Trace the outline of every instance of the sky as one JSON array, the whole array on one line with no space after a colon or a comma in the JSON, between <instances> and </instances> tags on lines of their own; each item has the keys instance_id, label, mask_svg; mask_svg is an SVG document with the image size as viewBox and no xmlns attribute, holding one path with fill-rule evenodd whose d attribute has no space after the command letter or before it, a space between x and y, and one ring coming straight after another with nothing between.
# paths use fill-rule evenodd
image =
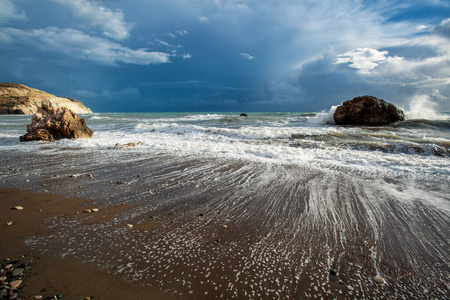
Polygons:
<instances>
[{"instance_id":1,"label":"sky","mask_svg":"<svg viewBox=\"0 0 450 300\"><path fill-rule=\"evenodd\" d=\"M20 83L60 96L74 98L81 101L95 112L138 112L293 111L303 112L328 110L332 106L361 95L372 95L407 109L418 101L441 111L450 111L450 0L385 0L373 1L351 0L240 0L126 0L0 0L0 81Z\"/></svg>"}]
</instances>

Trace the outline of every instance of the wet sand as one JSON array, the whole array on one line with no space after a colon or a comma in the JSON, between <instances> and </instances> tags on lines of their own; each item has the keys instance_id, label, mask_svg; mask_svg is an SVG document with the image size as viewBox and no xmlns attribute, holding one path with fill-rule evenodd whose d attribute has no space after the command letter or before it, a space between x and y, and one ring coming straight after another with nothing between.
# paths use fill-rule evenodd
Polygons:
<instances>
[{"instance_id":1,"label":"wet sand","mask_svg":"<svg viewBox=\"0 0 450 300\"><path fill-rule=\"evenodd\" d=\"M26 238L36 236L46 238L56 234L54 229L49 228L44 225L45 219L54 218L72 219L90 206L91 201L79 198L66 198L62 195L43 193L13 189L0 189L0 255L0 259L3 266L12 263L13 269L25 263L29 263L30 269L25 271L23 276L18 276L23 282L18 289L19 297L23 299L33 299L36 295L44 298L62 295L64 299L84 299L88 297L92 299L128 299L132 298L139 299L162 299L167 297L153 288L147 288L140 285L128 282L117 276L110 270L103 269L89 263L84 263L75 259L63 259L55 255L46 255L29 247L25 242ZM21 205L24 209L19 211L12 208ZM6 224L12 222L11 226Z\"/></svg>"},{"instance_id":2,"label":"wet sand","mask_svg":"<svg viewBox=\"0 0 450 300\"><path fill-rule=\"evenodd\" d=\"M411 195L406 184L408 179L353 176L341 171L326 172L306 166L275 165L243 162L205 161L163 156L142 157L139 153L122 151L109 158L89 154L79 155L43 155L39 161L20 155L3 156L1 171L2 198L12 199L1 203L1 257L17 257L25 254L34 258L31 271L24 280L21 294L33 297L46 287L45 297L63 293L65 299L80 299L91 295L96 299L166 299L171 298L194 299L302 299L306 298L343 299L409 299L430 298L445 299L449 292L449 215L435 207L419 201L419 195ZM421 184L437 197L445 187L431 180ZM386 280L385 284L377 284L373 279L377 274ZM23 205L23 211L10 210L17 205ZM100 210L94 213L82 213L94 207ZM12 226L3 225L14 217Z\"/></svg>"}]
</instances>

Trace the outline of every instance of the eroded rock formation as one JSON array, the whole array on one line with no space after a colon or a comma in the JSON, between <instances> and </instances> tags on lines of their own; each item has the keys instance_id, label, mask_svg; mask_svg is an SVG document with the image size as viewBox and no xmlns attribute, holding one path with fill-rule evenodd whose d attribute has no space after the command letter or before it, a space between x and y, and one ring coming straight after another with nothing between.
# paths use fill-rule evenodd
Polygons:
<instances>
[{"instance_id":1,"label":"eroded rock formation","mask_svg":"<svg viewBox=\"0 0 450 300\"><path fill-rule=\"evenodd\" d=\"M76 113L67 108L62 108L54 107L50 101L44 101L41 108L39 108L37 113L32 116L32 123L27 126L27 131L28 133L20 137L20 142L37 140L44 141L52 141L64 138L70 138L74 139L83 138L92 138L93 132L86 124L84 118L80 118Z\"/></svg>"},{"instance_id":2,"label":"eroded rock formation","mask_svg":"<svg viewBox=\"0 0 450 300\"><path fill-rule=\"evenodd\" d=\"M80 101L69 98L58 97L40 90L34 89L21 84L9 83L0 83L0 114L32 114L36 113L44 101L50 101L54 107L58 108L61 107L65 107L78 114L93 113L90 109L84 106Z\"/></svg>"}]
</instances>

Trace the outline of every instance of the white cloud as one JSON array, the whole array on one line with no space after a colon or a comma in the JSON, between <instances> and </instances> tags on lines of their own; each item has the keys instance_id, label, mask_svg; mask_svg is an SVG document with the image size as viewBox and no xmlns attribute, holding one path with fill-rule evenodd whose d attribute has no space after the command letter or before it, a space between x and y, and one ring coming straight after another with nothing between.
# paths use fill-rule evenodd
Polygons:
<instances>
[{"instance_id":1,"label":"white cloud","mask_svg":"<svg viewBox=\"0 0 450 300\"><path fill-rule=\"evenodd\" d=\"M428 28L428 26L426 25L420 25L415 28L419 30L424 30Z\"/></svg>"},{"instance_id":2,"label":"white cloud","mask_svg":"<svg viewBox=\"0 0 450 300\"><path fill-rule=\"evenodd\" d=\"M209 22L209 19L207 17L201 16L199 17L198 18L201 23Z\"/></svg>"},{"instance_id":3,"label":"white cloud","mask_svg":"<svg viewBox=\"0 0 450 300\"><path fill-rule=\"evenodd\" d=\"M157 39L156 38L156 42L158 42L158 43L167 47L176 48L180 48L183 46L179 45L174 45L170 44L167 42Z\"/></svg>"},{"instance_id":4,"label":"white cloud","mask_svg":"<svg viewBox=\"0 0 450 300\"><path fill-rule=\"evenodd\" d=\"M173 32L166 33L166 35L171 36L169 37L176 38L178 36L186 36L190 34L188 30L176 30Z\"/></svg>"},{"instance_id":5,"label":"white cloud","mask_svg":"<svg viewBox=\"0 0 450 300\"><path fill-rule=\"evenodd\" d=\"M45 52L54 52L66 55L72 58L91 61L102 64L114 66L120 63L143 65L165 63L170 62L169 58L170 54L159 52L150 52L146 49L140 49L134 50L116 43L98 37L94 37L80 31L72 29L62 29L54 27L50 27L43 29L24 30L12 28L0 28L0 36L6 36L10 43L19 43L31 48L38 49Z\"/></svg>"},{"instance_id":6,"label":"white cloud","mask_svg":"<svg viewBox=\"0 0 450 300\"><path fill-rule=\"evenodd\" d=\"M187 53L186 53L182 55L182 58L185 59L189 59L193 57L191 54Z\"/></svg>"},{"instance_id":7,"label":"white cloud","mask_svg":"<svg viewBox=\"0 0 450 300\"><path fill-rule=\"evenodd\" d=\"M0 0L0 24L7 24L13 21L26 21L27 19L25 12L17 8L11 1L7 0Z\"/></svg>"},{"instance_id":8,"label":"white cloud","mask_svg":"<svg viewBox=\"0 0 450 300\"><path fill-rule=\"evenodd\" d=\"M226 0L214 0L214 3L220 8L232 9L243 10L248 10L250 9L248 5L242 2L247 2L245 1Z\"/></svg>"},{"instance_id":9,"label":"white cloud","mask_svg":"<svg viewBox=\"0 0 450 300\"><path fill-rule=\"evenodd\" d=\"M341 54L337 55L336 64L347 63L349 64L349 67L357 69L362 73L367 74L371 70L378 66L380 62L386 61L387 57L388 51L379 51L375 49L367 48L357 48L357 49Z\"/></svg>"},{"instance_id":10,"label":"white cloud","mask_svg":"<svg viewBox=\"0 0 450 300\"><path fill-rule=\"evenodd\" d=\"M71 9L74 16L89 23L90 25L100 27L103 31L103 35L115 39L120 40L128 38L133 25L124 21L124 17L121 10L112 11L111 9L105 7L96 1L82 0L52 0L68 7Z\"/></svg>"},{"instance_id":11,"label":"white cloud","mask_svg":"<svg viewBox=\"0 0 450 300\"><path fill-rule=\"evenodd\" d=\"M175 33L180 36L185 36L189 34L189 31L187 30L176 30Z\"/></svg>"},{"instance_id":12,"label":"white cloud","mask_svg":"<svg viewBox=\"0 0 450 300\"><path fill-rule=\"evenodd\" d=\"M245 53L241 53L239 54L249 60L251 60L255 58L255 57L249 54Z\"/></svg>"},{"instance_id":13,"label":"white cloud","mask_svg":"<svg viewBox=\"0 0 450 300\"><path fill-rule=\"evenodd\" d=\"M396 40L391 44L387 43L385 47L393 46L399 49L405 49L409 52L414 52L414 48L421 49L428 48L433 50L433 55L412 57L407 57L389 56L387 51L379 51L374 49L364 48L360 48L338 55L335 64L346 63L350 67L355 69L374 85L383 85L385 84L411 88L429 93L435 99L439 99L439 93L434 93L440 89L445 93L449 91L450 81L450 42L443 33L434 29L432 34ZM446 27L446 23L444 20L437 28L441 29Z\"/></svg>"}]
</instances>

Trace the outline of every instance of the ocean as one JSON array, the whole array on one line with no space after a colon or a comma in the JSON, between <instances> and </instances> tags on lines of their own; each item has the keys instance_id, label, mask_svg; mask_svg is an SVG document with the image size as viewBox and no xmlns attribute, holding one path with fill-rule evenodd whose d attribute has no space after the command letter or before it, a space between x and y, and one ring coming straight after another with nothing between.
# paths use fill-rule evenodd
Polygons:
<instances>
[{"instance_id":1,"label":"ocean","mask_svg":"<svg viewBox=\"0 0 450 300\"><path fill-rule=\"evenodd\" d=\"M18 137L26 133L26 126L30 121L30 116L0 116L0 147L6 150L53 152L64 148L68 151L93 152L97 151L101 152L118 150L115 144L143 143L131 151L150 156L155 153L187 157L197 157L202 156L206 159L223 159L256 161L273 164L307 165L325 170L346 170L360 172L369 176L394 176L402 173L417 176L449 175L450 114L435 114L434 119L411 119L388 126L380 127L357 127L332 125L332 112L320 113L250 113L248 117L240 117L240 113L116 113L84 115L88 126L94 130L95 134L93 138L88 140L60 140L53 144L40 143L20 144Z\"/></svg>"},{"instance_id":2,"label":"ocean","mask_svg":"<svg viewBox=\"0 0 450 300\"><path fill-rule=\"evenodd\" d=\"M19 143L19 136L25 134L31 116L0 115L0 187L38 190L92 199L104 207L127 203L133 207L105 223L89 226L56 218L47 222L60 233L53 238L31 237L27 241L31 247L62 257L71 257L107 268L114 268L116 275L158 288L169 296L185 298L312 298L316 296L345 299L348 295L369 299L447 298L449 292L450 272L450 114L428 113L424 119L411 112L405 121L382 127L335 126L332 120L333 109L322 113L250 113L245 118L238 113L96 113L83 116L94 133L93 139ZM387 284L380 286L372 281L374 275L384 276ZM130 232L124 228L128 222L143 229ZM341 282L328 272L331 268L339 271Z\"/></svg>"}]
</instances>

